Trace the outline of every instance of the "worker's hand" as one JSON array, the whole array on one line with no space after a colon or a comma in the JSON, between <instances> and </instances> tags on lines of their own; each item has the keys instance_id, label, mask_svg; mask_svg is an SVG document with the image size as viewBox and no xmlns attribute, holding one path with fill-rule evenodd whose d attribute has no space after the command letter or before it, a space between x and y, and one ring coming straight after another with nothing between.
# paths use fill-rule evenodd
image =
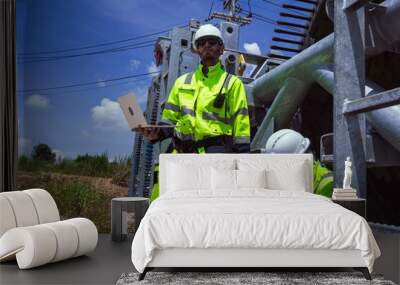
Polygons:
<instances>
[{"instance_id":1,"label":"worker's hand","mask_svg":"<svg viewBox=\"0 0 400 285\"><path fill-rule=\"evenodd\" d=\"M145 128L140 126L142 125L139 125L138 128L134 128L133 131L135 131L139 133L143 134L144 137L149 140L155 140L159 138L160 136L160 128Z\"/></svg>"}]
</instances>

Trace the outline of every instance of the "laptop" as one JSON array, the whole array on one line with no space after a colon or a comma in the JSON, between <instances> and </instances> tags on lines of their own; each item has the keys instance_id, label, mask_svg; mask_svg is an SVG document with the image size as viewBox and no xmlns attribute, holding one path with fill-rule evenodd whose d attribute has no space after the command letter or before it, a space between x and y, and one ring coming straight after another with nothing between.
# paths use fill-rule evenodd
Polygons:
<instances>
[{"instance_id":1,"label":"laptop","mask_svg":"<svg viewBox=\"0 0 400 285\"><path fill-rule=\"evenodd\" d=\"M137 99L135 95L126 95L118 98L117 101L118 101L130 128L132 130L140 126L144 128L174 128L174 125L149 125L147 122L139 105L137 102Z\"/></svg>"}]
</instances>

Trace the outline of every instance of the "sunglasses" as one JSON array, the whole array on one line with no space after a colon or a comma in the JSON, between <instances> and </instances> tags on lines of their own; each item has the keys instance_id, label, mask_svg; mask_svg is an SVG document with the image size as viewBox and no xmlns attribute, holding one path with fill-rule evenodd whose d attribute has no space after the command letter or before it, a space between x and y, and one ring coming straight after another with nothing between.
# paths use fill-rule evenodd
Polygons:
<instances>
[{"instance_id":1,"label":"sunglasses","mask_svg":"<svg viewBox=\"0 0 400 285\"><path fill-rule=\"evenodd\" d=\"M197 42L198 47L202 47L203 46L208 42L208 43L210 46L214 46L221 43L220 42L218 39L214 38L205 38L203 39L199 39Z\"/></svg>"}]
</instances>

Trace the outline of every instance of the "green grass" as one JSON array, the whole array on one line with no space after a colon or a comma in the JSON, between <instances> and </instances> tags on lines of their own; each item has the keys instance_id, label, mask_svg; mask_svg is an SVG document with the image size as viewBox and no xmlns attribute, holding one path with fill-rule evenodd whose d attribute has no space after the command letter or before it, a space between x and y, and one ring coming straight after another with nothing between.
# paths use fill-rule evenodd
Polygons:
<instances>
[{"instance_id":1,"label":"green grass","mask_svg":"<svg viewBox=\"0 0 400 285\"><path fill-rule=\"evenodd\" d=\"M18 163L18 170L33 172L56 172L64 174L78 175L83 176L101 177L114 178L114 176L121 177L121 173L125 173L130 170L131 156L126 156L118 157L115 161L109 162L108 156L107 152L100 155L80 155L74 160L66 158L57 163L46 161L33 159L26 156L20 156Z\"/></svg>"},{"instance_id":2,"label":"green grass","mask_svg":"<svg viewBox=\"0 0 400 285\"><path fill-rule=\"evenodd\" d=\"M19 158L18 163L18 170L26 171L31 172L47 172L52 168L54 167L54 163L48 161L36 160L30 158L24 155Z\"/></svg>"},{"instance_id":3,"label":"green grass","mask_svg":"<svg viewBox=\"0 0 400 285\"><path fill-rule=\"evenodd\" d=\"M52 196L56 202L62 219L68 219L78 217L86 217L93 221L100 233L106 233L110 232L109 213L108 215L109 205L109 198L102 194L97 192L88 185L80 182L72 180L67 182L63 181L52 180L47 186L47 190Z\"/></svg>"},{"instance_id":4,"label":"green grass","mask_svg":"<svg viewBox=\"0 0 400 285\"><path fill-rule=\"evenodd\" d=\"M42 188L48 191L52 196L56 202L62 219L66 219L78 217L85 217L93 221L100 233L110 233L110 204L112 197L111 193L104 192L104 186L100 186L92 181L97 181L95 177L110 178L112 183L120 186L127 187L127 183L130 171L131 156L119 157L114 162L109 162L108 155L104 153L100 155L80 155L75 159L64 159L61 161L55 162L33 159L26 156L20 156L18 163L18 170L20 174L17 180L17 189ZM51 175L52 173L65 174L74 176ZM93 177L88 180L81 176L86 176Z\"/></svg>"},{"instance_id":5,"label":"green grass","mask_svg":"<svg viewBox=\"0 0 400 285\"><path fill-rule=\"evenodd\" d=\"M48 185L47 189L51 194L56 201L57 206L58 205L61 216L65 218L77 217L83 215L83 209L87 208L88 204L92 201L97 199L97 194L90 189L90 187L84 184L77 181L72 181L66 184L64 183L60 183L57 181L51 181Z\"/></svg>"}]
</instances>

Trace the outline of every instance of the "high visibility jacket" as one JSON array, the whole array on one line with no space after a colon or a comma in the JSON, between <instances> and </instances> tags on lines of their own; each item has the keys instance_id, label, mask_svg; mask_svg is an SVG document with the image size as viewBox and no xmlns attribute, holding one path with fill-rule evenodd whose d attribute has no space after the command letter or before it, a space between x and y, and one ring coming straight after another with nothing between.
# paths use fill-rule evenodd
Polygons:
<instances>
[{"instance_id":1,"label":"high visibility jacket","mask_svg":"<svg viewBox=\"0 0 400 285\"><path fill-rule=\"evenodd\" d=\"M159 163L155 163L154 165L153 174L153 186L152 191L150 197L150 203L152 202L159 197L159 180L160 174L159 167ZM172 153L177 153L176 150L172 149L171 152Z\"/></svg>"},{"instance_id":2,"label":"high visibility jacket","mask_svg":"<svg viewBox=\"0 0 400 285\"><path fill-rule=\"evenodd\" d=\"M203 64L199 65L195 72L182 75L176 80L174 85L165 104L160 123L169 124L175 124L175 136L179 139L183 141L201 142L203 140L220 136L231 136L233 144L250 144L250 124L247 101L244 86L240 79L233 75L229 75L224 70L219 62L217 64L209 68L206 76L202 73ZM220 92L224 95L224 102L220 108L214 106L215 99Z\"/></svg>"},{"instance_id":3,"label":"high visibility jacket","mask_svg":"<svg viewBox=\"0 0 400 285\"><path fill-rule=\"evenodd\" d=\"M250 144L250 124L246 94L243 84L236 76L229 75L223 69L219 62L215 66L209 67L207 77L202 73L203 64L199 65L195 72L182 75L176 80L167 100L164 107L160 124L173 124L177 126L174 129L175 134L179 139L184 141L199 142L208 138L214 138L222 136L231 136L233 145ZM158 198L159 194L159 185L158 181L159 173L159 166L155 164L153 188L150 199L151 202ZM224 96L224 104L219 108L214 107L214 102L220 91ZM161 129L162 133L162 139L170 136L167 129ZM178 152L173 149L172 153Z\"/></svg>"},{"instance_id":4,"label":"high visibility jacket","mask_svg":"<svg viewBox=\"0 0 400 285\"><path fill-rule=\"evenodd\" d=\"M158 199L159 193L159 164L155 164L154 168L153 177L153 186L152 191L150 197L150 202L153 202L157 197Z\"/></svg>"},{"instance_id":5,"label":"high visibility jacket","mask_svg":"<svg viewBox=\"0 0 400 285\"><path fill-rule=\"evenodd\" d=\"M314 193L325 196L329 198L332 196L333 190L333 173L327 168L322 166L320 162L318 161L314 161L314 170L313 168L314 177L313 181L314 187Z\"/></svg>"}]
</instances>

